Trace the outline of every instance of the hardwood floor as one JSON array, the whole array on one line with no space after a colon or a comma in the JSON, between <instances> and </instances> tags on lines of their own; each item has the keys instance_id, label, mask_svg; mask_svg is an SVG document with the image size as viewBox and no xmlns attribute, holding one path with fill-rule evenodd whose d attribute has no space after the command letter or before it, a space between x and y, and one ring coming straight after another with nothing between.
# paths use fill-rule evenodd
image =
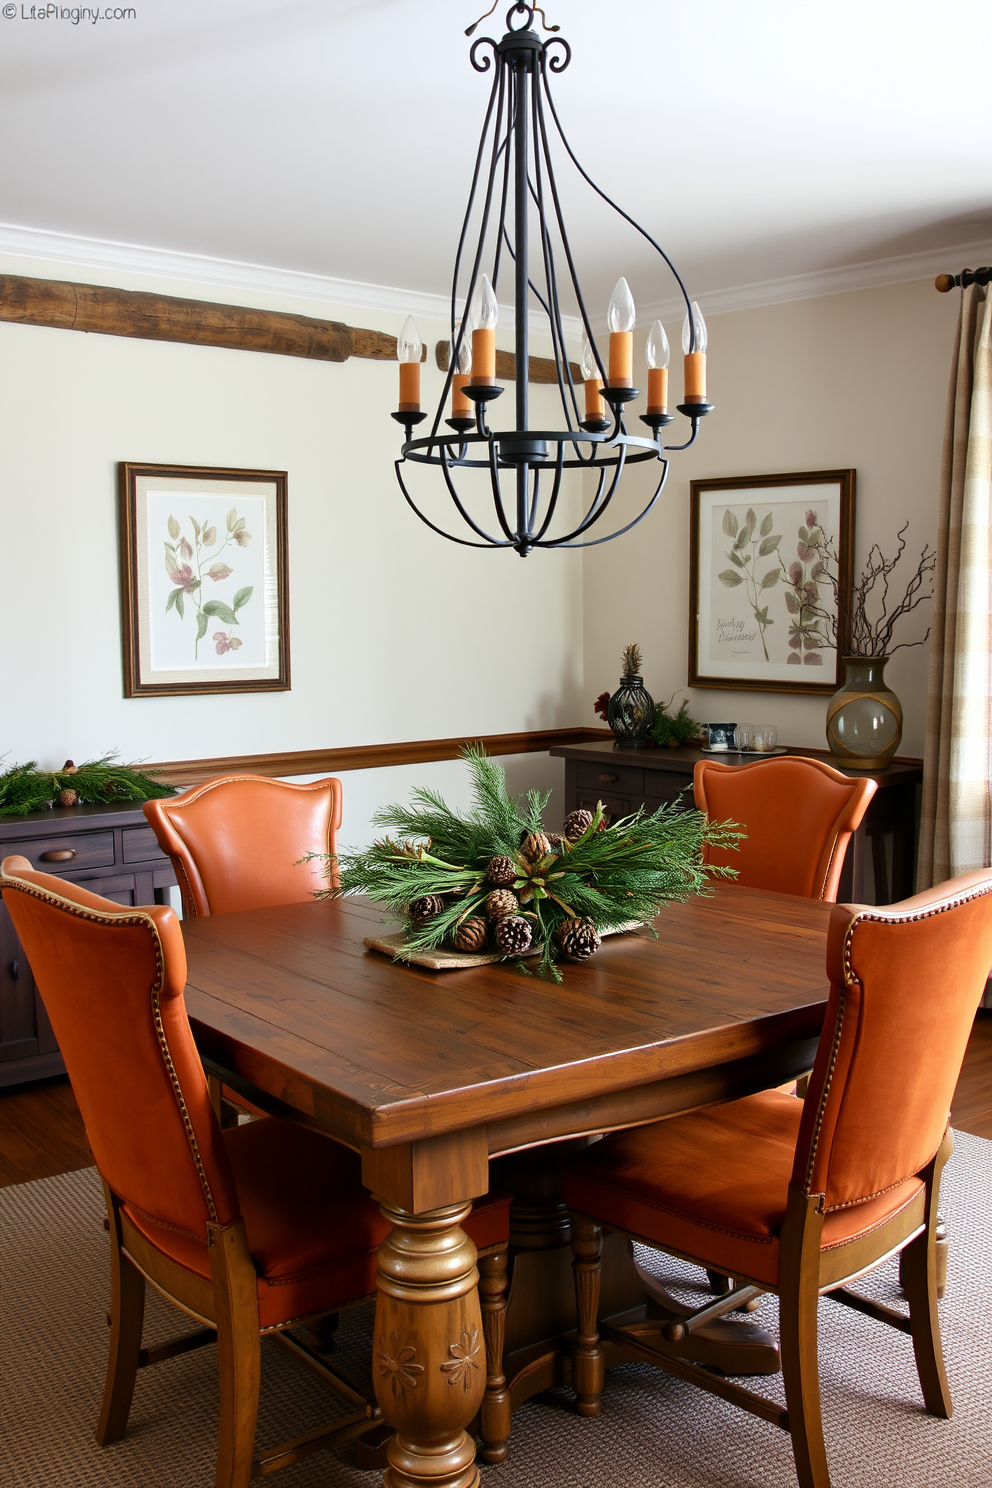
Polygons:
<instances>
[{"instance_id":1,"label":"hardwood floor","mask_svg":"<svg viewBox=\"0 0 992 1488\"><path fill-rule=\"evenodd\" d=\"M0 1187L30 1181L90 1166L93 1162L69 1082L63 1077L0 1093ZM992 1009L979 1012L967 1050L952 1109L952 1124L965 1132L992 1139Z\"/></svg>"}]
</instances>

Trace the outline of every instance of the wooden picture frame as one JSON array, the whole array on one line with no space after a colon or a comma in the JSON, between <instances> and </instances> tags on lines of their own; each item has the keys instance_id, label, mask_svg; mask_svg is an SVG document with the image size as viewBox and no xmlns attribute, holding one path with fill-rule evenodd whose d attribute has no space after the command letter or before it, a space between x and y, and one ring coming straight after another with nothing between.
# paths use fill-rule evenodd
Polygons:
<instances>
[{"instance_id":1,"label":"wooden picture frame","mask_svg":"<svg viewBox=\"0 0 992 1488\"><path fill-rule=\"evenodd\" d=\"M287 499L287 472L119 462L120 555L124 697L169 696L288 690L290 686Z\"/></svg>"},{"instance_id":2,"label":"wooden picture frame","mask_svg":"<svg viewBox=\"0 0 992 1488\"><path fill-rule=\"evenodd\" d=\"M856 480L855 469L699 480L690 482L690 561L689 686L802 694L831 694L842 684L842 659L848 643ZM822 567L823 543L827 541L838 559L825 573ZM837 616L837 644L833 642L824 613ZM836 573L839 610L828 573Z\"/></svg>"}]
</instances>

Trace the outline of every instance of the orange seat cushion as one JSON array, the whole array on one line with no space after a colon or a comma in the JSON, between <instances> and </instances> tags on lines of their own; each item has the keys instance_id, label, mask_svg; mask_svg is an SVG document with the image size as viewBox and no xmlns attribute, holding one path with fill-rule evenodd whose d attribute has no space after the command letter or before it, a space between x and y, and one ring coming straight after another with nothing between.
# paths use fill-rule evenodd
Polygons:
<instances>
[{"instance_id":1,"label":"orange seat cushion","mask_svg":"<svg viewBox=\"0 0 992 1488\"><path fill-rule=\"evenodd\" d=\"M617 1134L595 1145L565 1168L565 1197L568 1207L605 1225L622 1229L697 1260L714 1270L777 1286L779 1267L779 1232L784 1222L803 1102L778 1091L768 1091L733 1102ZM912 1177L882 1196L826 1214L821 1245L830 1249L871 1230L909 1202L924 1185Z\"/></svg>"},{"instance_id":2,"label":"orange seat cushion","mask_svg":"<svg viewBox=\"0 0 992 1488\"><path fill-rule=\"evenodd\" d=\"M378 1248L391 1227L362 1183L359 1155L333 1141L284 1121L268 1118L226 1130L223 1134L243 1214L249 1248L257 1270L260 1324L264 1329L337 1306L374 1292ZM195 1236L165 1229L125 1203L124 1209L132 1223L162 1251L187 1268L209 1279L210 1267L206 1243ZM477 1202L463 1227L480 1250L508 1241L510 1197L489 1194Z\"/></svg>"}]
</instances>

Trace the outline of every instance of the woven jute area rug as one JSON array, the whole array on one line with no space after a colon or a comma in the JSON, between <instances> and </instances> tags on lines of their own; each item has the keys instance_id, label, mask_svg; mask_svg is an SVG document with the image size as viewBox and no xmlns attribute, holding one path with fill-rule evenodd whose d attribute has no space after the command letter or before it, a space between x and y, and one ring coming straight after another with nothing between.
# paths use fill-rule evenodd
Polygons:
<instances>
[{"instance_id":1,"label":"woven jute area rug","mask_svg":"<svg viewBox=\"0 0 992 1488\"><path fill-rule=\"evenodd\" d=\"M91 1169L0 1191L2 1326L0 1333L0 1482L7 1488L207 1488L212 1484L217 1423L214 1349L207 1348L139 1372L127 1439L103 1451L93 1441L106 1361L108 1270L101 1187ZM992 1143L960 1133L944 1178L942 1204L952 1237L948 1292L940 1311L955 1414L948 1423L924 1415L908 1337L823 1299L820 1306L822 1390L828 1455L834 1488L984 1488L992 1484L992 1308L990 1298ZM780 1430L647 1366L628 1365L609 1372L602 1416L586 1421L573 1413L565 1391L540 1397L515 1412L509 1463L482 1468L483 1483L500 1488L795 1488L790 1439ZM259 1440L274 1443L325 1422L340 1408L320 1383L272 1343L265 1345ZM284 1488L371 1488L381 1476L358 1471L351 1447L316 1455L277 1476ZM343 1318L334 1357L364 1384L371 1314L366 1306ZM153 1346L184 1331L185 1321L149 1288L145 1342ZM886 1302L901 1305L894 1264L859 1285ZM656 1257L651 1268L691 1296L694 1273ZM776 1327L776 1303L765 1298L757 1318ZM782 1399L780 1376L759 1384Z\"/></svg>"}]
</instances>

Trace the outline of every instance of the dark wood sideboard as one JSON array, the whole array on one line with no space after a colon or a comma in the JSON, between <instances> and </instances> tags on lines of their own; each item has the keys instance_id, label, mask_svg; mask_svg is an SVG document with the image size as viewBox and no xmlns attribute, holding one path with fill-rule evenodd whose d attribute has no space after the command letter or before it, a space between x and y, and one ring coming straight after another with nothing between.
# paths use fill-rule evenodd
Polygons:
<instances>
[{"instance_id":1,"label":"dark wood sideboard","mask_svg":"<svg viewBox=\"0 0 992 1488\"><path fill-rule=\"evenodd\" d=\"M170 860L162 852L139 804L119 805L81 806L35 812L23 817L0 817L0 860L15 853L26 857L34 868L86 886L90 890L127 907L164 901L167 889L176 883ZM65 1067L29 966L5 908L0 903L0 1088L63 1073Z\"/></svg>"},{"instance_id":2,"label":"dark wood sideboard","mask_svg":"<svg viewBox=\"0 0 992 1488\"><path fill-rule=\"evenodd\" d=\"M694 766L701 759L716 759L735 766L750 763L755 756L705 753L696 747L621 749L608 740L552 748L549 753L566 761L566 811L581 807L593 809L600 800L613 818L631 813L641 806L652 811L691 788ZM896 758L888 768L877 771L842 770L852 777L868 776L879 785L849 849L840 885L840 901L865 902L865 861L870 846L874 889L867 902L882 904L900 901L914 892L915 882L917 789L923 778L922 760ZM828 751L789 748L786 753L822 759L836 768L842 768Z\"/></svg>"}]
</instances>

